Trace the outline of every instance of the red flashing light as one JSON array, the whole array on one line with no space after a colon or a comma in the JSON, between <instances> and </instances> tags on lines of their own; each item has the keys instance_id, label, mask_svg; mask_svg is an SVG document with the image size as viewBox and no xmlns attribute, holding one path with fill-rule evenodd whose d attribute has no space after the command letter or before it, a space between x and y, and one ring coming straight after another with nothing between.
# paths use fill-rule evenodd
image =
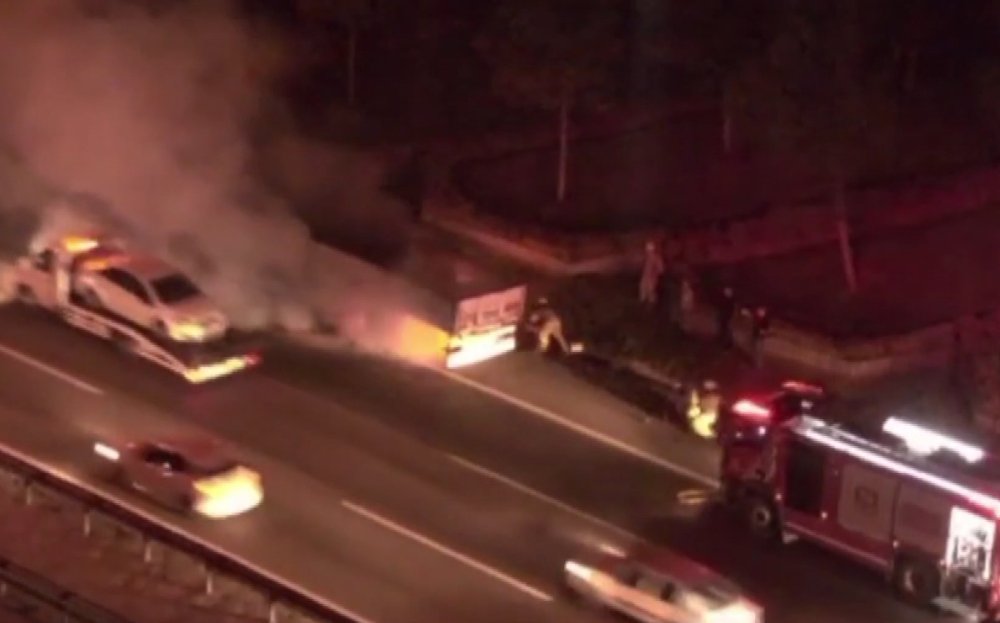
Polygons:
<instances>
[{"instance_id":1,"label":"red flashing light","mask_svg":"<svg viewBox=\"0 0 1000 623\"><path fill-rule=\"evenodd\" d=\"M735 403L732 408L733 412L741 416L758 420L768 420L771 416L771 409L751 400L743 399Z\"/></svg>"},{"instance_id":2,"label":"red flashing light","mask_svg":"<svg viewBox=\"0 0 1000 623\"><path fill-rule=\"evenodd\" d=\"M822 395L824 392L823 388L807 382L795 380L788 380L782 383L782 388L787 391L791 391L803 393L809 393L817 395Z\"/></svg>"}]
</instances>

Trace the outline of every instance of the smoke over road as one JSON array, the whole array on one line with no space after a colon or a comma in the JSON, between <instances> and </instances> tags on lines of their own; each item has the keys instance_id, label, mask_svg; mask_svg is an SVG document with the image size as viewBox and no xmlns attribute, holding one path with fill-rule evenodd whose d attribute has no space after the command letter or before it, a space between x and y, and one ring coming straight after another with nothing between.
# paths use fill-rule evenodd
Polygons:
<instances>
[{"instance_id":1,"label":"smoke over road","mask_svg":"<svg viewBox=\"0 0 1000 623\"><path fill-rule=\"evenodd\" d=\"M309 284L309 232L293 215L284 195L279 195L253 176L263 144L299 140L274 136L276 124L263 115L278 108L275 86L287 73L293 60L287 37L238 15L231 3L220 0L178 1L152 11L135 2L98 2L78 0L35 0L0 4L0 143L50 186L77 198L49 204L0 197L0 207L23 210L51 228L81 218L109 222L185 269L245 326L303 321ZM357 210L351 203L383 201L376 187L342 196L332 210ZM315 177L310 189L337 182L337 172L299 167L299 173Z\"/></svg>"}]
</instances>

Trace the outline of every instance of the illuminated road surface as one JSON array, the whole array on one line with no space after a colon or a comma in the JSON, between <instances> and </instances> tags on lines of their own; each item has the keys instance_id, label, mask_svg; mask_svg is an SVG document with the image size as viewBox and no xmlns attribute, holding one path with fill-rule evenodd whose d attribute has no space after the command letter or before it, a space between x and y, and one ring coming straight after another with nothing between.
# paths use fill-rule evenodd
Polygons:
<instances>
[{"instance_id":1,"label":"illuminated road surface","mask_svg":"<svg viewBox=\"0 0 1000 623\"><path fill-rule=\"evenodd\" d=\"M567 602L558 586L562 560L580 548L601 543L626 543L633 532L692 554L739 581L768 608L768 623L850 623L940 620L897 603L878 579L853 566L804 546L772 551L757 546L727 520L694 503L699 487L688 480L432 373L349 356L313 359L297 353L281 353L270 359L281 364L211 386L192 388L140 361L131 361L99 342L19 309L0 310L0 343L22 356L1 353L0 438L74 470L85 464L88 440L95 434L174 422L209 430L237 444L263 473L268 496L259 511L221 524L182 520L184 526L379 623L462 621L598 621L603 617Z\"/></svg>"}]
</instances>

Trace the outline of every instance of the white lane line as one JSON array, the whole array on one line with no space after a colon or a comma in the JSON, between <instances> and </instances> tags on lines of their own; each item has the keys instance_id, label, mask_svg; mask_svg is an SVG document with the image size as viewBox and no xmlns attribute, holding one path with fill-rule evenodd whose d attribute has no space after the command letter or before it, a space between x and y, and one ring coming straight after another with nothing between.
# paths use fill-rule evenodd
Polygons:
<instances>
[{"instance_id":1,"label":"white lane line","mask_svg":"<svg viewBox=\"0 0 1000 623\"><path fill-rule=\"evenodd\" d=\"M347 500L342 500L341 505L348 510L398 534L405 536L437 552L460 562L478 571L529 595L534 598L546 602L550 602L554 600L553 596L497 569L450 548L430 538L410 529L363 506Z\"/></svg>"},{"instance_id":2,"label":"white lane line","mask_svg":"<svg viewBox=\"0 0 1000 623\"><path fill-rule=\"evenodd\" d=\"M448 455L451 460L469 470L510 487L527 495L535 498L585 520L601 526L619 535L638 542L642 540L639 536L606 520L583 511L547 494L541 492L529 486L482 466L455 455Z\"/></svg>"},{"instance_id":3,"label":"white lane line","mask_svg":"<svg viewBox=\"0 0 1000 623\"><path fill-rule=\"evenodd\" d=\"M284 587L298 593L328 610L357 623L376 623L376 621L295 583L260 566L199 536L175 520L168 520L139 505L105 485L99 486L45 461L36 458L31 454L0 442L0 454L8 455L37 470L48 474L93 496L107 500L155 526L186 539L195 545L217 556L226 558L279 586Z\"/></svg>"},{"instance_id":4,"label":"white lane line","mask_svg":"<svg viewBox=\"0 0 1000 623\"><path fill-rule=\"evenodd\" d=\"M450 379L496 398L502 400L588 438L675 473L707 486L716 488L720 485L717 479L633 446L612 436L582 425L567 417L540 406L531 403L498 389L448 370L431 367L436 371Z\"/></svg>"},{"instance_id":5,"label":"white lane line","mask_svg":"<svg viewBox=\"0 0 1000 623\"><path fill-rule=\"evenodd\" d=\"M69 373L38 360L10 347L0 344L0 352L22 363L46 373L67 383L83 391L96 395L103 395L105 392L101 389Z\"/></svg>"}]
</instances>

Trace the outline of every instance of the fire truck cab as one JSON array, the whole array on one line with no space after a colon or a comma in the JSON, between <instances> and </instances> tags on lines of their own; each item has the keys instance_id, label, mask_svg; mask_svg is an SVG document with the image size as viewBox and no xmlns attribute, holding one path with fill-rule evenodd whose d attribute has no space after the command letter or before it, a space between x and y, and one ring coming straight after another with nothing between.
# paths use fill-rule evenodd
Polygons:
<instances>
[{"instance_id":1,"label":"fire truck cab","mask_svg":"<svg viewBox=\"0 0 1000 623\"><path fill-rule=\"evenodd\" d=\"M922 605L932 605L983 621L997 621L1000 601L1000 565L996 526L1000 515L1000 472L990 479L986 453L973 446L898 418L888 418L883 429L886 438L872 439L817 418L804 415L777 428L765 444L740 444L724 447L722 471L731 501L735 502L755 535L791 542L800 537L883 572L896 591L907 600Z\"/></svg>"}]
</instances>

